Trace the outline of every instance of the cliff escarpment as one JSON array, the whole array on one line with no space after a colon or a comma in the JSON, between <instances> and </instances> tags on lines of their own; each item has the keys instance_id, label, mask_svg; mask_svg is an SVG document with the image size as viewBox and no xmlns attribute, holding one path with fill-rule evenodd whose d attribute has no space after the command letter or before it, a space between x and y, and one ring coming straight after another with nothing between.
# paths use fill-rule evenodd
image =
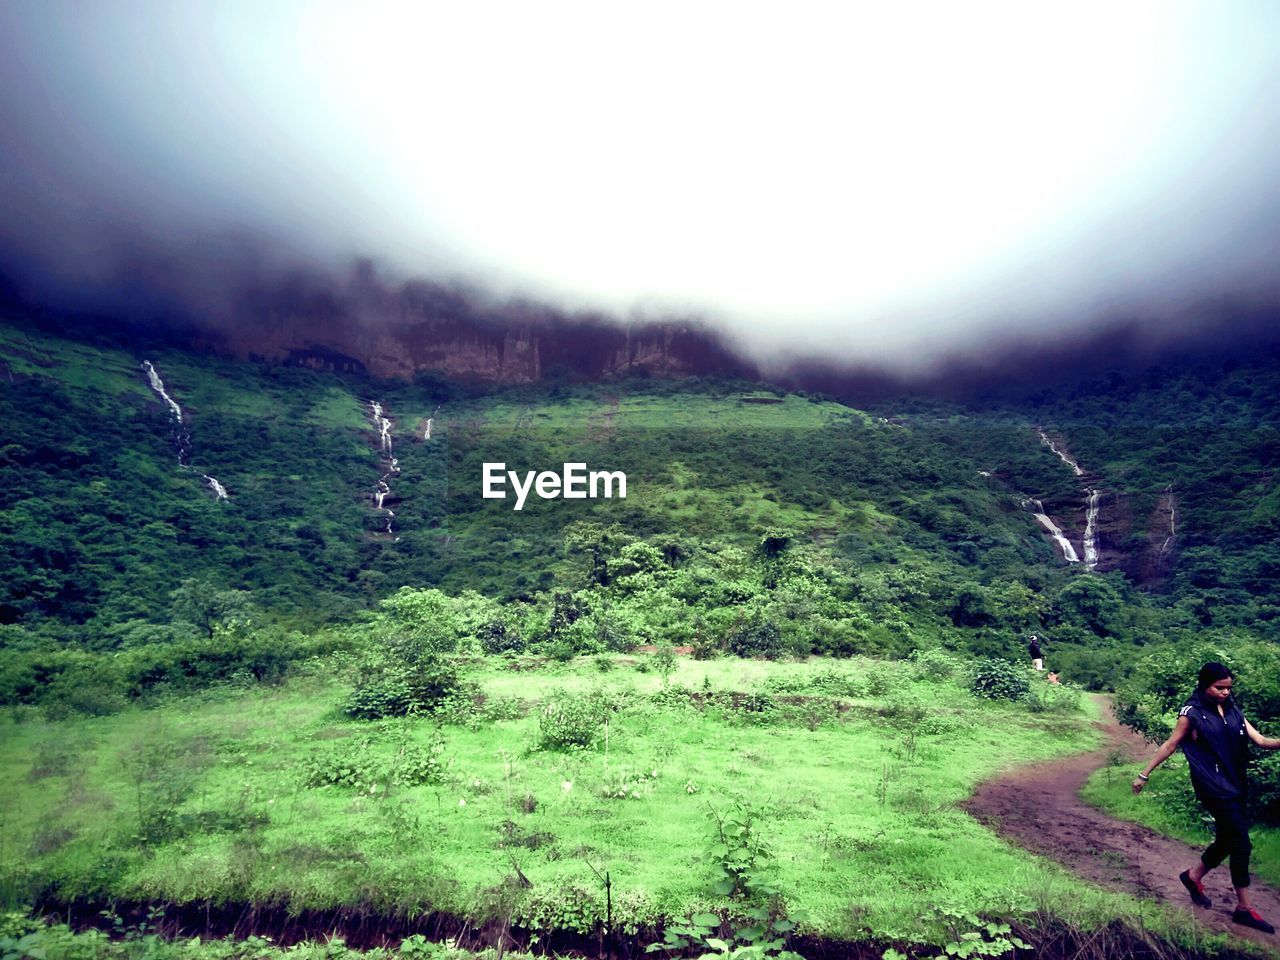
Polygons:
<instances>
[{"instance_id":1,"label":"cliff escarpment","mask_svg":"<svg viewBox=\"0 0 1280 960\"><path fill-rule=\"evenodd\" d=\"M414 282L394 291L377 284L306 290L284 286L244 297L230 315L216 322L196 322L191 330L197 345L235 356L334 370L362 369L377 377L409 379L424 372L452 379L523 384L549 378L592 380L633 370L661 376L709 375L756 378L759 371L712 330L688 319L623 324L595 314L572 314L530 302L486 303L463 291L434 283Z\"/></svg>"}]
</instances>

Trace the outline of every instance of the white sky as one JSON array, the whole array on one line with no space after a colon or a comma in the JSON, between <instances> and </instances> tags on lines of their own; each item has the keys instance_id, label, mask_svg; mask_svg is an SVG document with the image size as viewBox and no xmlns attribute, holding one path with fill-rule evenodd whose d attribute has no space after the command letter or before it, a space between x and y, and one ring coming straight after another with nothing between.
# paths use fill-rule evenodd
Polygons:
<instances>
[{"instance_id":1,"label":"white sky","mask_svg":"<svg viewBox=\"0 0 1280 960\"><path fill-rule=\"evenodd\" d=\"M627 312L700 311L750 335L759 346L922 356L1008 323L1035 330L1115 307L1247 284L1277 253L1271 225L1280 67L1280 2L1103 2L648 3L102 2L51 4L12 0L0 12L12 59L3 77L15 98L5 119L22 141L5 162L36 167L77 203L147 222L250 223L323 255L368 254L403 275L455 272L508 291Z\"/></svg>"}]
</instances>

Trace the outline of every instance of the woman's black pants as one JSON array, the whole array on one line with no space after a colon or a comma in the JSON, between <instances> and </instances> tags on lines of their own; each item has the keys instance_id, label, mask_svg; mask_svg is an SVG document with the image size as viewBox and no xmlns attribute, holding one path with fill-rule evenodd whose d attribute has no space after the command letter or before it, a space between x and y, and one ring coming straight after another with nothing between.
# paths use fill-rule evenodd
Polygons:
<instances>
[{"instance_id":1,"label":"woman's black pants","mask_svg":"<svg viewBox=\"0 0 1280 960\"><path fill-rule=\"evenodd\" d=\"M1201 855L1201 859L1206 867L1212 869L1229 857L1232 882L1234 887L1241 888L1250 886L1249 865L1251 846L1248 832L1249 824L1244 800L1201 800L1215 820L1215 840Z\"/></svg>"}]
</instances>

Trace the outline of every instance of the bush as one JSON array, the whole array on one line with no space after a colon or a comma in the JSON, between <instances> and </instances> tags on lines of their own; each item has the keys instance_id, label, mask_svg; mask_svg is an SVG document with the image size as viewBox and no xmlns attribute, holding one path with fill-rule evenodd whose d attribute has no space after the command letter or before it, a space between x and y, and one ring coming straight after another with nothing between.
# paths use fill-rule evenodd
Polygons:
<instances>
[{"instance_id":1,"label":"bush","mask_svg":"<svg viewBox=\"0 0 1280 960\"><path fill-rule=\"evenodd\" d=\"M427 746L414 742L406 729L384 726L381 731L382 739L392 745L393 752L380 751L374 738L364 737L357 742L345 741L316 750L303 764L303 782L307 787L339 786L362 790L393 785L410 786L441 782L445 779L444 743L442 734L437 729Z\"/></svg>"},{"instance_id":2,"label":"bush","mask_svg":"<svg viewBox=\"0 0 1280 960\"><path fill-rule=\"evenodd\" d=\"M1260 752L1261 756L1256 754L1252 770L1252 778L1250 798L1255 818L1270 824L1280 823L1280 753L1270 751Z\"/></svg>"},{"instance_id":3,"label":"bush","mask_svg":"<svg viewBox=\"0 0 1280 960\"><path fill-rule=\"evenodd\" d=\"M781 635L777 625L770 620L763 619L753 621L741 622L730 629L727 639L727 646L730 652L743 658L760 657L771 660L777 658L782 650Z\"/></svg>"},{"instance_id":4,"label":"bush","mask_svg":"<svg viewBox=\"0 0 1280 960\"><path fill-rule=\"evenodd\" d=\"M344 712L356 719L377 719L429 712L460 690L461 680L455 667L443 658L427 657L414 664L399 661L366 665L356 687L343 704Z\"/></svg>"},{"instance_id":5,"label":"bush","mask_svg":"<svg viewBox=\"0 0 1280 960\"><path fill-rule=\"evenodd\" d=\"M960 674L963 664L961 659L938 648L920 649L913 654L916 678L925 681L942 681L950 679Z\"/></svg>"},{"instance_id":6,"label":"bush","mask_svg":"<svg viewBox=\"0 0 1280 960\"><path fill-rule=\"evenodd\" d=\"M493 620L481 626L477 632L477 638L483 651L487 654L494 655L510 652L519 653L524 651L526 646L524 639L516 628L511 627L501 620Z\"/></svg>"},{"instance_id":7,"label":"bush","mask_svg":"<svg viewBox=\"0 0 1280 960\"><path fill-rule=\"evenodd\" d=\"M1022 701L1028 696L1030 686L1026 671L1009 661L998 659L987 659L975 662L970 675L970 690L975 696L1013 701Z\"/></svg>"},{"instance_id":8,"label":"bush","mask_svg":"<svg viewBox=\"0 0 1280 960\"><path fill-rule=\"evenodd\" d=\"M167 643L136 646L109 655L74 649L15 651L0 664L0 704L41 704L57 718L76 713L96 715L111 713L156 691L184 692L205 689L214 684L245 681L278 682L296 662L333 649L341 640L332 636L312 637L266 629L240 635L217 627L213 637L190 637Z\"/></svg>"},{"instance_id":9,"label":"bush","mask_svg":"<svg viewBox=\"0 0 1280 960\"><path fill-rule=\"evenodd\" d=\"M395 716L404 716L410 713L413 707L411 694L407 678L408 669L403 666L386 665L382 669L363 672L354 691L344 701L342 708L347 715L357 719L372 720Z\"/></svg>"},{"instance_id":10,"label":"bush","mask_svg":"<svg viewBox=\"0 0 1280 960\"><path fill-rule=\"evenodd\" d=\"M961 723L955 717L943 714L930 714L922 719L915 729L916 733L923 736L944 736L952 734L961 728Z\"/></svg>"},{"instance_id":11,"label":"bush","mask_svg":"<svg viewBox=\"0 0 1280 960\"><path fill-rule=\"evenodd\" d=\"M393 628L393 641L402 648L402 654L405 659L420 659L456 650L461 633L458 611L460 601L449 597L437 589L417 589L406 586L382 601L381 606Z\"/></svg>"},{"instance_id":12,"label":"bush","mask_svg":"<svg viewBox=\"0 0 1280 960\"><path fill-rule=\"evenodd\" d=\"M277 682L282 679L292 661L315 651L314 644L309 644L299 635L282 636L268 632L240 635L218 632L211 638L198 638L170 644L136 647L121 654L120 660L131 695L137 697L158 686L174 690L202 689L212 684L249 676L258 681Z\"/></svg>"},{"instance_id":13,"label":"bush","mask_svg":"<svg viewBox=\"0 0 1280 960\"><path fill-rule=\"evenodd\" d=\"M604 726L611 711L611 706L603 693L597 692L584 697L561 693L555 695L546 701L539 710L539 730L538 747L542 749L587 749L593 747L603 732Z\"/></svg>"},{"instance_id":14,"label":"bush","mask_svg":"<svg viewBox=\"0 0 1280 960\"><path fill-rule=\"evenodd\" d=\"M1034 689L1030 690L1026 703L1028 710L1034 713L1048 713L1067 714L1079 712L1081 704L1080 694L1073 688L1045 683L1036 683Z\"/></svg>"},{"instance_id":15,"label":"bush","mask_svg":"<svg viewBox=\"0 0 1280 960\"><path fill-rule=\"evenodd\" d=\"M860 634L851 618L846 617L839 619L819 616L814 618L809 625L811 652L820 656L835 657L849 657L858 652L861 638Z\"/></svg>"}]
</instances>

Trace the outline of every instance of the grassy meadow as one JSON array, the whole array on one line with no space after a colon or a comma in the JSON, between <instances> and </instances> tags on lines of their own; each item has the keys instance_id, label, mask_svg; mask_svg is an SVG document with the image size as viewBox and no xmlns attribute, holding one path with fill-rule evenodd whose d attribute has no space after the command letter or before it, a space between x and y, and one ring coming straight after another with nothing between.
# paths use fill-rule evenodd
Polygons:
<instances>
[{"instance_id":1,"label":"grassy meadow","mask_svg":"<svg viewBox=\"0 0 1280 960\"><path fill-rule=\"evenodd\" d=\"M437 910L477 920L507 910L510 922L531 930L594 930L605 909L597 871L611 875L614 923L633 933L694 910L732 914L743 905L715 890L716 818L745 810L764 870L809 930L838 939L910 940L929 936L939 907L950 905L999 917L1042 909L1125 913L1123 899L1091 889L1050 865L1010 848L956 807L977 782L1005 766L1087 749L1094 743L1089 706L1078 693L1061 689L1023 704L975 698L946 657L894 664L865 660L782 663L678 658L665 678L651 655L640 653L555 664L528 658L485 658L470 665L468 698L435 716L368 723L349 719L340 708L349 689L327 663L279 688L221 692L109 716L51 722L17 711L6 716L0 770L5 782L3 882L9 897L275 904L295 911L346 905L411 916ZM591 702L604 704L584 743L548 741L549 713Z\"/></svg>"}]
</instances>

